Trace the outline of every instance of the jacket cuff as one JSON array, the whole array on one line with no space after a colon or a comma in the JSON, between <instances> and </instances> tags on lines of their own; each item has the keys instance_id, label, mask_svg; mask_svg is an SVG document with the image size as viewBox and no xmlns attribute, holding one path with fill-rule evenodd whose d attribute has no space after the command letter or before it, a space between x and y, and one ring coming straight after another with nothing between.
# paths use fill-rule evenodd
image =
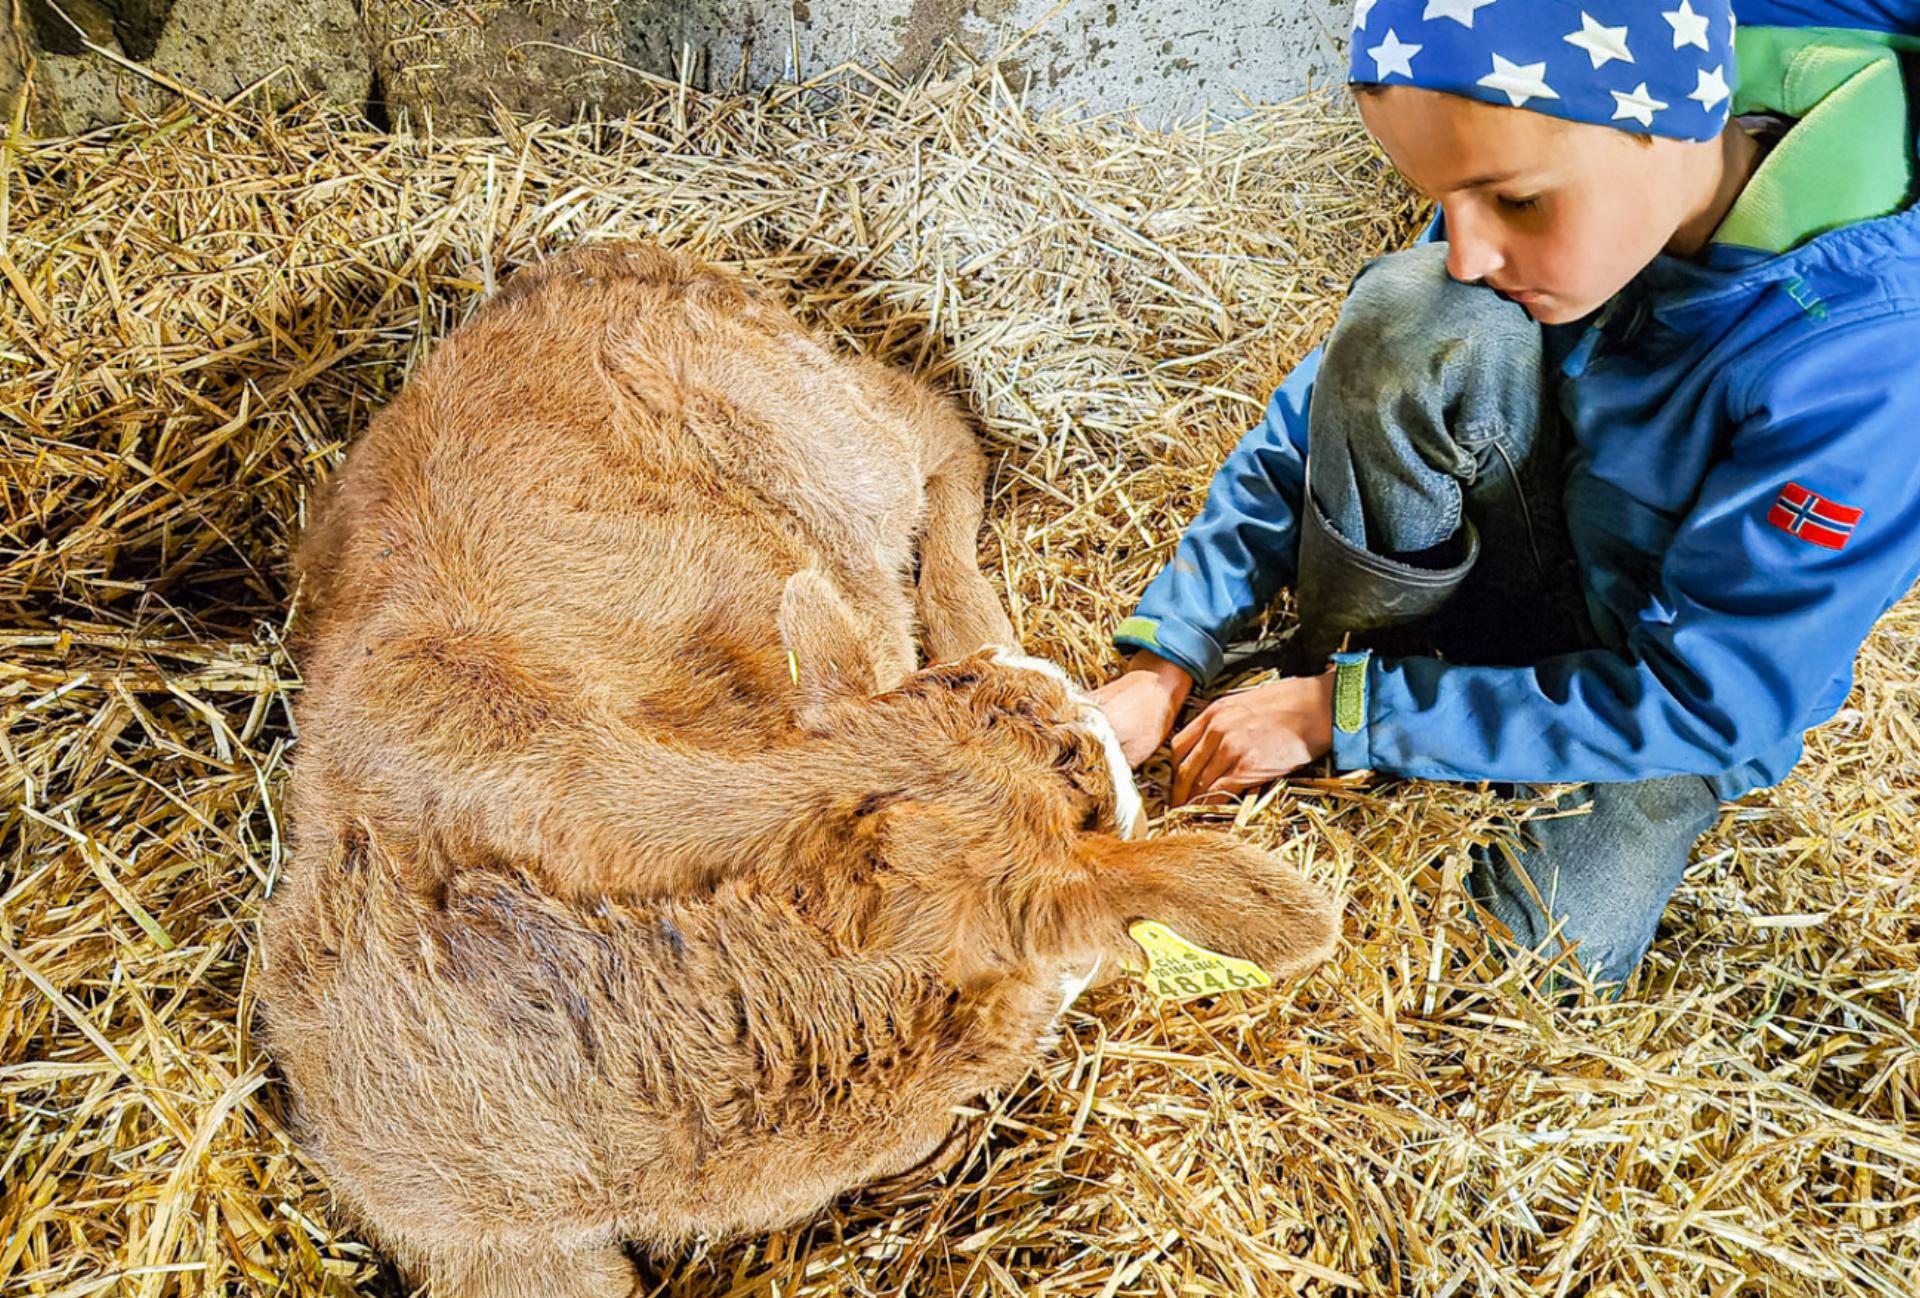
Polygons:
<instances>
[{"instance_id":1,"label":"jacket cuff","mask_svg":"<svg viewBox=\"0 0 1920 1298\"><path fill-rule=\"evenodd\" d=\"M1337 771L1367 770L1373 767L1369 730L1371 703L1371 652L1362 651L1334 654L1335 680L1333 703L1333 764Z\"/></svg>"},{"instance_id":2,"label":"jacket cuff","mask_svg":"<svg viewBox=\"0 0 1920 1298\"><path fill-rule=\"evenodd\" d=\"M1194 678L1196 685L1205 686L1220 672L1224 659L1224 651L1209 634L1189 624L1176 620L1133 616L1122 622L1114 634L1115 646L1125 649L1144 649L1172 662Z\"/></svg>"}]
</instances>

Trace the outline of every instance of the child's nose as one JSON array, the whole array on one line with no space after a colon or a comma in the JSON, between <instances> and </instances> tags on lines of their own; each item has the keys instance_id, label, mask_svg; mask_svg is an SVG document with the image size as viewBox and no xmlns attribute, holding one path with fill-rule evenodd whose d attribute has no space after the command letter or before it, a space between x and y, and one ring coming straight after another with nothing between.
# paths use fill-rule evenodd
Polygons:
<instances>
[{"instance_id":1,"label":"child's nose","mask_svg":"<svg viewBox=\"0 0 1920 1298\"><path fill-rule=\"evenodd\" d=\"M1449 212L1447 223L1447 233L1449 244L1448 269L1450 275L1458 281L1472 283L1486 280L1504 267L1505 261L1496 242L1485 237L1471 216L1458 220Z\"/></svg>"}]
</instances>

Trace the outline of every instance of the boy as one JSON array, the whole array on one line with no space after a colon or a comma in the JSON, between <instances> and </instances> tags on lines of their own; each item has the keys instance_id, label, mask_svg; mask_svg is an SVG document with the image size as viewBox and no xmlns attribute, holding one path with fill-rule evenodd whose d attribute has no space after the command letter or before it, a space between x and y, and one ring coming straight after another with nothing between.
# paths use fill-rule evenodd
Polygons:
<instances>
[{"instance_id":1,"label":"boy","mask_svg":"<svg viewBox=\"0 0 1920 1298\"><path fill-rule=\"evenodd\" d=\"M1204 511L1115 640L1137 653L1099 697L1136 765L1166 738L1190 689L1218 678L1232 633L1289 584L1302 618L1291 643L1296 676L1218 700L1173 738L1174 800L1253 789L1331 751L1334 765L1437 780L1583 784L1560 803L1587 813L1535 820L1520 854L1475 854L1474 897L1527 947L1566 941L1597 981L1623 981L1642 959L1695 842L1726 800L1782 780L1799 758L1802 734L1842 706L1859 644L1920 574L1920 214L1914 192L1920 4L1890 0L1358 0L1351 72L1365 124L1403 175L1438 205L1443 238L1373 262L1359 277L1325 348L1302 362L1215 479Z\"/></svg>"}]
</instances>

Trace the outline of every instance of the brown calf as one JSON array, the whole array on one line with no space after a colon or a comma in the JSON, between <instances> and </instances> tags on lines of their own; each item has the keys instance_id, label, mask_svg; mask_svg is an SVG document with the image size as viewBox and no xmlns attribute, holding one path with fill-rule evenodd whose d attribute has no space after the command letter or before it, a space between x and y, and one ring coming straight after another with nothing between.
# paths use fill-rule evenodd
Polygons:
<instances>
[{"instance_id":1,"label":"brown calf","mask_svg":"<svg viewBox=\"0 0 1920 1298\"><path fill-rule=\"evenodd\" d=\"M636 1278L621 1248L768 1230L807 1217L847 1190L916 1167L942 1144L957 1105L1025 1073L1078 989L1137 958L1126 924L1142 916L1286 974L1329 952L1336 911L1326 895L1263 853L1217 834L1128 841L1138 805L1108 730L1058 673L1011 654L1011 627L976 565L983 457L951 406L895 372L826 352L781 307L729 276L648 246L580 248L519 275L442 346L351 452L302 542L304 696L289 865L264 918L266 1036L296 1098L299 1133L350 1211L439 1295L625 1295ZM915 671L915 628L932 667Z\"/></svg>"}]
</instances>

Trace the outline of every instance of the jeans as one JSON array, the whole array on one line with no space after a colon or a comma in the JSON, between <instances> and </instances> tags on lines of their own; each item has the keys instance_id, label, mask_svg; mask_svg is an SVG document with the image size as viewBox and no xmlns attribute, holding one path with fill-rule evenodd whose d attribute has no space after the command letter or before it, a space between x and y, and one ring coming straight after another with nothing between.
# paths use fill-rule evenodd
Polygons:
<instances>
[{"instance_id":1,"label":"jeans","mask_svg":"<svg viewBox=\"0 0 1920 1298\"><path fill-rule=\"evenodd\" d=\"M1378 259L1360 275L1329 341L1309 408L1308 506L1329 542L1303 547L1298 589L1303 631L1317 618L1308 597L1318 590L1362 643L1389 653L1438 652L1453 661L1521 665L1595 644L1561 507L1571 446L1557 408L1543 331L1522 309L1486 287L1459 283L1446 274L1446 245L1430 244ZM1474 898L1529 949L1577 942L1576 956L1596 981L1622 982L1642 960L1696 841L1716 820L1720 802L1707 778L1689 775L1579 788L1559 799L1559 814L1529 821L1521 851L1475 850L1470 885ZM1370 620L1369 602L1393 615Z\"/></svg>"}]
</instances>

